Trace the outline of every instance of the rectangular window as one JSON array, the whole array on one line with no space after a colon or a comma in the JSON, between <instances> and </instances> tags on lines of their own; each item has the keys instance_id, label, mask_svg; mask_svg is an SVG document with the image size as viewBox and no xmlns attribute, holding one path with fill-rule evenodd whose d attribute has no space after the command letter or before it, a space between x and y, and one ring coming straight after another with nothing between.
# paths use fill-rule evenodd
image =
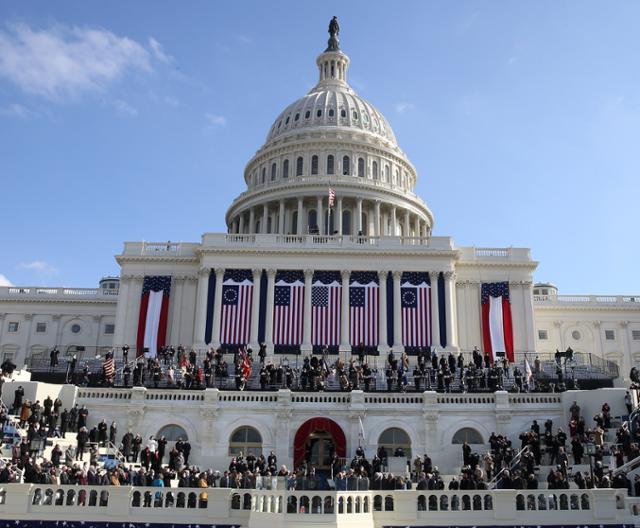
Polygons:
<instances>
[{"instance_id":1,"label":"rectangular window","mask_svg":"<svg viewBox=\"0 0 640 528\"><path fill-rule=\"evenodd\" d=\"M632 339L635 340L640 340L640 330L632 330Z\"/></svg>"},{"instance_id":2,"label":"rectangular window","mask_svg":"<svg viewBox=\"0 0 640 528\"><path fill-rule=\"evenodd\" d=\"M37 323L36 324L36 333L44 333L46 332L47 324L43 322L39 322Z\"/></svg>"},{"instance_id":3,"label":"rectangular window","mask_svg":"<svg viewBox=\"0 0 640 528\"><path fill-rule=\"evenodd\" d=\"M613 330L605 330L605 339L608 340L615 340L615 331Z\"/></svg>"},{"instance_id":4,"label":"rectangular window","mask_svg":"<svg viewBox=\"0 0 640 528\"><path fill-rule=\"evenodd\" d=\"M8 327L8 332L13 333L14 333L18 332L19 326L19 322L9 322Z\"/></svg>"},{"instance_id":5,"label":"rectangular window","mask_svg":"<svg viewBox=\"0 0 640 528\"><path fill-rule=\"evenodd\" d=\"M115 324L105 324L104 330L104 334L106 334L110 335L114 334L115 326Z\"/></svg>"},{"instance_id":6,"label":"rectangular window","mask_svg":"<svg viewBox=\"0 0 640 528\"><path fill-rule=\"evenodd\" d=\"M538 330L538 339L541 340L548 340L548 331L546 330Z\"/></svg>"}]
</instances>

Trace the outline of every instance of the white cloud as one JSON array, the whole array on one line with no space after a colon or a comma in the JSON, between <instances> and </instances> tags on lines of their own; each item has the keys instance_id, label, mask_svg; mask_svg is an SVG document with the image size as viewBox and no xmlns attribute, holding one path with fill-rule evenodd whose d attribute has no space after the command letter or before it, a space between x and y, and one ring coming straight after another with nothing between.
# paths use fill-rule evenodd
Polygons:
<instances>
[{"instance_id":1,"label":"white cloud","mask_svg":"<svg viewBox=\"0 0 640 528\"><path fill-rule=\"evenodd\" d=\"M171 63L173 60L172 56L164 52L163 45L151 36L149 39L149 45L155 58L161 62L167 64Z\"/></svg>"},{"instance_id":2,"label":"white cloud","mask_svg":"<svg viewBox=\"0 0 640 528\"><path fill-rule=\"evenodd\" d=\"M33 271L37 276L45 278L46 277L51 277L58 274L58 269L45 261L36 260L34 261L20 264L19 268Z\"/></svg>"},{"instance_id":3,"label":"white cloud","mask_svg":"<svg viewBox=\"0 0 640 528\"><path fill-rule=\"evenodd\" d=\"M235 39L241 43L246 45L251 44L253 43L253 39L250 37L246 35L242 34L235 34Z\"/></svg>"},{"instance_id":4,"label":"white cloud","mask_svg":"<svg viewBox=\"0 0 640 528\"><path fill-rule=\"evenodd\" d=\"M30 110L22 105L16 103L12 103L4 107L0 108L0 116L10 117L14 117L22 119L26 119L35 115L35 113Z\"/></svg>"},{"instance_id":5,"label":"white cloud","mask_svg":"<svg viewBox=\"0 0 640 528\"><path fill-rule=\"evenodd\" d=\"M211 113L205 113L205 117L206 123L208 128L224 127L226 125L227 121L226 117L224 116Z\"/></svg>"},{"instance_id":6,"label":"white cloud","mask_svg":"<svg viewBox=\"0 0 640 528\"><path fill-rule=\"evenodd\" d=\"M34 29L25 24L14 24L0 31L0 74L26 92L53 100L60 100L93 91L102 91L111 83L131 71L149 72L151 68L148 51L136 41L102 29L58 26L47 29Z\"/></svg>"},{"instance_id":7,"label":"white cloud","mask_svg":"<svg viewBox=\"0 0 640 528\"><path fill-rule=\"evenodd\" d=\"M0 275L0 286L13 286L13 284L5 275L1 274Z\"/></svg>"},{"instance_id":8,"label":"white cloud","mask_svg":"<svg viewBox=\"0 0 640 528\"><path fill-rule=\"evenodd\" d=\"M396 103L395 108L397 113L402 114L406 112L411 111L416 109L416 105L414 103L406 102L400 102Z\"/></svg>"},{"instance_id":9,"label":"white cloud","mask_svg":"<svg viewBox=\"0 0 640 528\"><path fill-rule=\"evenodd\" d=\"M138 110L125 101L120 99L116 99L118 100L113 101L113 105L119 114L125 116L136 117L138 114Z\"/></svg>"}]
</instances>

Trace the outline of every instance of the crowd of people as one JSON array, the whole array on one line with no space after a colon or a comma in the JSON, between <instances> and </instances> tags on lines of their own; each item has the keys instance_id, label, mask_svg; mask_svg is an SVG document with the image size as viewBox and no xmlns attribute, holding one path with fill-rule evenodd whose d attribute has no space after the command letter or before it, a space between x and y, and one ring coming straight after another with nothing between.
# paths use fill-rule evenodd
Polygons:
<instances>
[{"instance_id":1,"label":"crowd of people","mask_svg":"<svg viewBox=\"0 0 640 528\"><path fill-rule=\"evenodd\" d=\"M215 387L230 390L244 390L248 388L264 390L288 389L306 391L321 391L330 390L399 391L478 392L504 390L523 392L537 391L544 392L579 388L574 375L566 376L567 366L574 358L566 352L557 352L555 359L555 378L544 374L540 358L536 356L530 364L526 361L524 367L510 363L505 356L492 357L475 348L471 355L447 353L428 346L409 350L416 360L411 360L408 352L396 353L391 351L378 367L376 358L378 351L362 346L355 346L349 356L332 356L337 350L317 346L314 354L296 357L295 362L286 356L267 357L266 346L261 342L256 358L252 349L248 347L208 349L202 358L194 349L189 350L182 345L161 347L154 357L130 357L128 346L123 346L118 353L114 350L101 359L99 372L87 360L80 362L75 353L66 360L66 378L68 382L86 386L145 386L151 388L205 389ZM59 368L59 351L54 348L50 356L50 372Z\"/></svg>"}]
</instances>

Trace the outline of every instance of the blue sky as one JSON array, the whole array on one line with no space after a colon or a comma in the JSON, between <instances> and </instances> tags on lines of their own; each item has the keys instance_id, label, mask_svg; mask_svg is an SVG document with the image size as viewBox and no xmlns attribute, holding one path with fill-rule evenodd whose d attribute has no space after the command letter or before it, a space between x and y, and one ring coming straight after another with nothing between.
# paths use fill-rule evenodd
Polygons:
<instances>
[{"instance_id":1,"label":"blue sky","mask_svg":"<svg viewBox=\"0 0 640 528\"><path fill-rule=\"evenodd\" d=\"M202 232L224 230L224 211L243 187L243 166L261 145L272 122L285 106L305 93L316 81L315 57L326 45L328 20L335 14L340 18L342 47L352 60L348 78L354 88L387 116L401 145L419 172L417 191L435 212L435 235L452 235L458 245L530 247L540 264L535 279L555 282L563 293L640 294L640 245L637 241L640 152L640 58L640 2L493 1L313 2L24 1L0 2L0 280L23 285L94 286L101 276L119 272L113 256L121 251L123 240L198 241Z\"/></svg>"}]
</instances>

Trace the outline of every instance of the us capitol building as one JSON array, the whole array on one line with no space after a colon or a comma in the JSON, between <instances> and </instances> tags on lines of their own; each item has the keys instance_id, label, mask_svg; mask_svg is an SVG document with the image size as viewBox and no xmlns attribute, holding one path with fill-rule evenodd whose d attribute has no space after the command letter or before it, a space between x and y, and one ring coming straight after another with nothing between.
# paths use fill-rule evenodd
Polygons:
<instances>
[{"instance_id":1,"label":"us capitol building","mask_svg":"<svg viewBox=\"0 0 640 528\"><path fill-rule=\"evenodd\" d=\"M42 399L51 393L62 398L65 405L86 405L96 423L103 416L148 437L173 427L192 442L194 462L203 466L225 468L232 453L253 448L277 454L279 462L293 467L310 435L329 432L340 456L351 458L360 443L370 455L382 444L416 455L429 454L444 473L454 473L460 465L460 445L465 439L482 450L492 431L516 438L535 418L565 425L569 406L578 398L587 417L597 413L605 392L615 415L625 414L622 399L631 368L640 363L640 296L560 295L554 284L534 284L533 277L537 264L528 248L457 247L451 237L434 235L435 217L426 202L414 192L419 173L399 146L389 121L348 84L349 57L340 48L337 31L333 31L326 50L317 57L318 82L308 93L285 108L268 129L265 142L247 163L243 175L247 187L227 209L227 233L204 233L199 242L126 242L117 257L121 276L104 278L97 289L24 286L0 287L0 357L21 366L47 363L53 346L65 357L93 358L128 345L132 352L153 356L162 345L196 350L201 358L210 347L230 353L245 345L251 348L256 361L261 342L266 346L266 362L301 366L304 357L324 352L331 362L361 351L378 371L378 390L384 381L385 362L390 351L398 358L406 351L410 366L427 346L446 357L450 353L470 358L474 347L493 358L505 356L525 370L525 357L532 366L536 357L553 363L555 350L566 350L611 374L605 388L589 391L519 393L508 391L477 393L329 391L323 392L224 390L181 391L172 389L80 387L23 381L27 397ZM439 517L438 524L516 524L515 514L500 521L480 510L472 520ZM371 525L421 525L429 522L395 512ZM239 511L236 525L270 526L270 520L248 521ZM17 382L5 384L4 399L10 398ZM534 525L556 522L550 517L533 520ZM614 525L615 517L600 517ZM590 513L579 522L591 523Z\"/></svg>"}]
</instances>

